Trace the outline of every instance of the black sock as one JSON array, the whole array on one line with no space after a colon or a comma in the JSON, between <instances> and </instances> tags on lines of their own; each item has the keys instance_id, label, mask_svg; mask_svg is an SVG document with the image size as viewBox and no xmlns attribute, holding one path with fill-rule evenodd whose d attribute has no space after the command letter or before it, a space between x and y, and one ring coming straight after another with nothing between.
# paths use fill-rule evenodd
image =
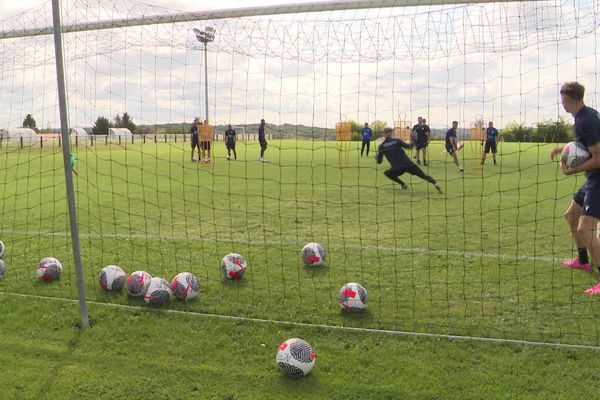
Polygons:
<instances>
[{"instance_id":1,"label":"black sock","mask_svg":"<svg viewBox=\"0 0 600 400\"><path fill-rule=\"evenodd\" d=\"M589 261L586 247L576 249L578 250L578 255L579 261L581 264L585 264L589 263Z\"/></svg>"}]
</instances>

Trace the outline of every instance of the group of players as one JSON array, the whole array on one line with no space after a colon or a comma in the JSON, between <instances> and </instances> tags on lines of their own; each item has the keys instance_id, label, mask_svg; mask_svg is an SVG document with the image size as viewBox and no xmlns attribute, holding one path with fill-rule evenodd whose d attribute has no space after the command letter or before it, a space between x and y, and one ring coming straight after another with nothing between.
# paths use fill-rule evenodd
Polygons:
<instances>
[{"instance_id":1,"label":"group of players","mask_svg":"<svg viewBox=\"0 0 600 400\"><path fill-rule=\"evenodd\" d=\"M413 126L411 133L411 142L408 143L401 139L392 137L393 131L390 127L383 130L384 140L379 147L376 157L377 163L381 163L384 155L392 167L384 172L386 177L399 184L401 189L407 189L408 185L398 178L401 174L407 173L417 176L433 184L439 193L443 193L441 186L431 176L424 173L406 154L404 150L414 148L416 152L415 157L417 164L421 165L421 155L423 160L423 165L427 167L427 148L431 139L431 131L424 118L418 116L418 123ZM452 127L447 130L445 138L445 150L453 159L460 172L464 172L464 168L459 162L457 153L462 147L458 140L457 134L458 122L453 120ZM491 151L493 155L494 165L497 165L496 155L499 133L490 120L486 132L485 147L481 162L483 166L487 155ZM363 156L363 149L367 147L367 156L369 151L369 143L371 139L371 131L366 122L362 132L363 142L360 155Z\"/></svg>"},{"instance_id":2,"label":"group of players","mask_svg":"<svg viewBox=\"0 0 600 400\"><path fill-rule=\"evenodd\" d=\"M198 125L208 125L208 119L201 123L196 117L190 129L191 157L192 163L197 161L194 156L195 149L197 149L198 157L198 162L211 163L211 141L199 141ZM230 123L228 124L228 128L224 133L224 140L228 153L227 160L237 160L236 144L237 140L237 134ZM267 143L265 133L265 120L261 118L261 122L258 131L258 135L259 143L261 148L259 157L259 161L265 162L264 155L267 148ZM233 158L230 156L233 151Z\"/></svg>"}]
</instances>

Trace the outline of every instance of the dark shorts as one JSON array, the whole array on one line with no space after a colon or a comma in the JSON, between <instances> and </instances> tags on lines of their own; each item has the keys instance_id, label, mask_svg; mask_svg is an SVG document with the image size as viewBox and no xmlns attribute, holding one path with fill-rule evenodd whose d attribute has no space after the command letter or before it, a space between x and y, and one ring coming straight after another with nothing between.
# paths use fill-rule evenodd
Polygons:
<instances>
[{"instance_id":1,"label":"dark shorts","mask_svg":"<svg viewBox=\"0 0 600 400\"><path fill-rule=\"evenodd\" d=\"M428 145L428 143L426 142L416 142L415 145L415 149L417 150L426 149Z\"/></svg>"},{"instance_id":2,"label":"dark shorts","mask_svg":"<svg viewBox=\"0 0 600 400\"><path fill-rule=\"evenodd\" d=\"M265 141L260 141L260 146L262 150L265 150L267 147L267 142Z\"/></svg>"},{"instance_id":3,"label":"dark shorts","mask_svg":"<svg viewBox=\"0 0 600 400\"><path fill-rule=\"evenodd\" d=\"M588 179L581 187L573 197L573 201L577 204L582 207L582 215L590 216L600 220L600 180L590 180Z\"/></svg>"},{"instance_id":4,"label":"dark shorts","mask_svg":"<svg viewBox=\"0 0 600 400\"><path fill-rule=\"evenodd\" d=\"M211 150L211 142L209 141L201 141L200 144L200 149L203 150Z\"/></svg>"},{"instance_id":5,"label":"dark shorts","mask_svg":"<svg viewBox=\"0 0 600 400\"><path fill-rule=\"evenodd\" d=\"M226 144L226 148L229 149L235 149L236 146L236 142L234 141L227 141Z\"/></svg>"},{"instance_id":6,"label":"dark shorts","mask_svg":"<svg viewBox=\"0 0 600 400\"><path fill-rule=\"evenodd\" d=\"M453 155L455 151L452 145L448 144L447 145L446 143L445 148L448 154Z\"/></svg>"},{"instance_id":7,"label":"dark shorts","mask_svg":"<svg viewBox=\"0 0 600 400\"><path fill-rule=\"evenodd\" d=\"M386 171L387 174L395 176L399 176L405 173L408 173L414 175L423 175L423 171L414 163L411 165L394 166L392 167Z\"/></svg>"},{"instance_id":8,"label":"dark shorts","mask_svg":"<svg viewBox=\"0 0 600 400\"><path fill-rule=\"evenodd\" d=\"M191 135L191 147L194 148L198 146L198 136L196 135Z\"/></svg>"},{"instance_id":9,"label":"dark shorts","mask_svg":"<svg viewBox=\"0 0 600 400\"><path fill-rule=\"evenodd\" d=\"M486 153L486 154L490 152L491 149L492 153L497 153L497 143L495 142L490 142L486 141L485 146L484 153Z\"/></svg>"}]
</instances>

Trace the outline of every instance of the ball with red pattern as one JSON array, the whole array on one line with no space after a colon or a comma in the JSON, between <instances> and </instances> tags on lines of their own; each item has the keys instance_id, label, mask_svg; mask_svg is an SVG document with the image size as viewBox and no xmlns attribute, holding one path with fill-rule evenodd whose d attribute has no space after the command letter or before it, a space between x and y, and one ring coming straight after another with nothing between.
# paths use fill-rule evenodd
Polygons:
<instances>
[{"instance_id":1,"label":"ball with red pattern","mask_svg":"<svg viewBox=\"0 0 600 400\"><path fill-rule=\"evenodd\" d=\"M326 252L322 244L318 243L307 243L302 249L300 255L302 261L305 266L310 267L314 267L322 265L324 263L326 256Z\"/></svg>"},{"instance_id":2,"label":"ball with red pattern","mask_svg":"<svg viewBox=\"0 0 600 400\"><path fill-rule=\"evenodd\" d=\"M248 267L246 260L239 254L235 253L230 253L223 258L221 264L221 269L226 279L240 279L243 275Z\"/></svg>"},{"instance_id":3,"label":"ball with red pattern","mask_svg":"<svg viewBox=\"0 0 600 400\"><path fill-rule=\"evenodd\" d=\"M144 271L136 271L128 276L126 284L126 288L130 296L140 297L143 296L146 292L150 284L152 277L148 272Z\"/></svg>"},{"instance_id":4,"label":"ball with red pattern","mask_svg":"<svg viewBox=\"0 0 600 400\"><path fill-rule=\"evenodd\" d=\"M160 307L169 303L173 294L170 287L169 283L164 279L159 277L155 277L151 279L151 280L146 292L143 296L146 303L155 307Z\"/></svg>"},{"instance_id":5,"label":"ball with red pattern","mask_svg":"<svg viewBox=\"0 0 600 400\"><path fill-rule=\"evenodd\" d=\"M310 344L302 339L296 338L291 338L282 343L279 347L276 357L276 362L281 371L289 377L298 378L306 376L313 368L315 364L316 355Z\"/></svg>"},{"instance_id":6,"label":"ball with red pattern","mask_svg":"<svg viewBox=\"0 0 600 400\"><path fill-rule=\"evenodd\" d=\"M340 289L339 296L339 302L341 306L345 311L350 312L359 312L366 308L368 299L367 291L363 286L358 283L351 282L346 284Z\"/></svg>"},{"instance_id":7,"label":"ball with red pattern","mask_svg":"<svg viewBox=\"0 0 600 400\"><path fill-rule=\"evenodd\" d=\"M116 265L108 265L101 270L99 277L99 283L101 288L105 291L117 291L121 290L125 283L126 275L122 268Z\"/></svg>"},{"instance_id":8,"label":"ball with red pattern","mask_svg":"<svg viewBox=\"0 0 600 400\"><path fill-rule=\"evenodd\" d=\"M40 280L47 281L59 280L62 273L62 266L60 262L55 258L51 257L47 257L40 261L37 267L37 275Z\"/></svg>"},{"instance_id":9,"label":"ball with red pattern","mask_svg":"<svg viewBox=\"0 0 600 400\"><path fill-rule=\"evenodd\" d=\"M5 251L5 247L4 243L0 240L0 257L1 259L4 255Z\"/></svg>"},{"instance_id":10,"label":"ball with red pattern","mask_svg":"<svg viewBox=\"0 0 600 400\"><path fill-rule=\"evenodd\" d=\"M189 272L183 272L176 275L173 279L171 283L171 289L173 293L178 300L187 301L194 299L198 295L200 290L200 286L198 278L193 274Z\"/></svg>"}]
</instances>

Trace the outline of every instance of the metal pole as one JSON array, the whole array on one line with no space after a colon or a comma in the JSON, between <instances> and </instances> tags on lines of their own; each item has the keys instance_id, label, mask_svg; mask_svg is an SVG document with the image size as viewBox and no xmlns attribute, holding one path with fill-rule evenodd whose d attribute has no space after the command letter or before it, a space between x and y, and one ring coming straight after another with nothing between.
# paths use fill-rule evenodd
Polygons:
<instances>
[{"instance_id":1,"label":"metal pole","mask_svg":"<svg viewBox=\"0 0 600 400\"><path fill-rule=\"evenodd\" d=\"M83 272L80 253L78 225L77 221L73 179L70 157L70 147L68 123L64 68L61 28L60 8L59 4L60 0L52 0L53 22L56 65L57 80L61 129L64 168L66 185L72 245L76 274L81 322L81 328L85 329L89 327L89 321L88 312L83 282Z\"/></svg>"},{"instance_id":2,"label":"metal pole","mask_svg":"<svg viewBox=\"0 0 600 400\"><path fill-rule=\"evenodd\" d=\"M206 114L206 118L205 118L208 123L209 119L209 111L208 90L208 80L207 59L207 42L204 43L204 47L205 75L205 96Z\"/></svg>"}]
</instances>

